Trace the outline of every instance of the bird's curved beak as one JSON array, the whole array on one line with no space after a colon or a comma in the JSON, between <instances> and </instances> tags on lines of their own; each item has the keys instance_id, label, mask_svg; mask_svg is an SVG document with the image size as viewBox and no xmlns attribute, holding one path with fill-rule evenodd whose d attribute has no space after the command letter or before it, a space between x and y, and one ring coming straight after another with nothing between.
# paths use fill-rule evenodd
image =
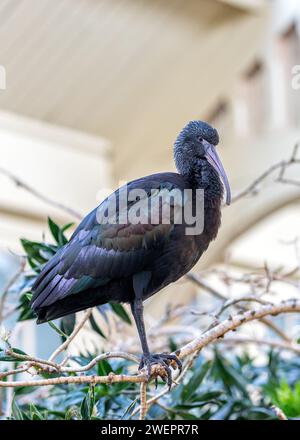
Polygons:
<instances>
[{"instance_id":1,"label":"bird's curved beak","mask_svg":"<svg viewBox=\"0 0 300 440\"><path fill-rule=\"evenodd\" d=\"M204 141L205 150L206 150L205 156L207 160L214 168L217 171L221 178L224 184L226 191L226 204L230 206L231 198L231 191L228 179L225 171L216 151L215 146L211 144L206 141Z\"/></svg>"}]
</instances>

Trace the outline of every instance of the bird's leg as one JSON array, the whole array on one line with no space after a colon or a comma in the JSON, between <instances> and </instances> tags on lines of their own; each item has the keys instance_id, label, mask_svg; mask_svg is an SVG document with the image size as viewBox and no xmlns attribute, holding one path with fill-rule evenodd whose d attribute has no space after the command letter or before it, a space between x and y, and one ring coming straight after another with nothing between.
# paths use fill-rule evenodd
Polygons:
<instances>
[{"instance_id":1,"label":"bird's leg","mask_svg":"<svg viewBox=\"0 0 300 440\"><path fill-rule=\"evenodd\" d=\"M139 371L146 366L148 376L150 379L152 365L157 364L163 367L164 374L160 375L164 380L167 376L167 383L171 389L172 377L170 366L175 364L182 371L182 365L179 359L175 355L163 353L157 354L151 354L149 348L146 335L143 316L143 292L149 281L147 273L143 272L133 277L133 285L135 294L135 298L131 306L132 311L136 324L143 352L142 358L139 367ZM157 378L154 379L157 385Z\"/></svg>"},{"instance_id":2,"label":"bird's leg","mask_svg":"<svg viewBox=\"0 0 300 440\"><path fill-rule=\"evenodd\" d=\"M150 353L146 335L144 323L143 312L143 303L141 299L135 299L131 307L132 311L135 321L139 336L142 348L144 358L150 357ZM142 360L139 369L142 368ZM151 368L150 370L148 373L151 373Z\"/></svg>"},{"instance_id":3,"label":"bird's leg","mask_svg":"<svg viewBox=\"0 0 300 440\"><path fill-rule=\"evenodd\" d=\"M172 380L172 376L170 366L175 364L182 371L182 366L181 361L175 355L164 353L155 354L151 354L148 345L145 329L143 315L143 304L142 299L135 299L131 306L133 315L135 320L143 352L142 358L139 367L139 371L146 366L149 379L151 375L151 368L153 364L158 364L163 368L163 372L161 375L162 379L167 378L167 382L170 389L171 388ZM155 376L155 381L157 385L157 379Z\"/></svg>"}]
</instances>

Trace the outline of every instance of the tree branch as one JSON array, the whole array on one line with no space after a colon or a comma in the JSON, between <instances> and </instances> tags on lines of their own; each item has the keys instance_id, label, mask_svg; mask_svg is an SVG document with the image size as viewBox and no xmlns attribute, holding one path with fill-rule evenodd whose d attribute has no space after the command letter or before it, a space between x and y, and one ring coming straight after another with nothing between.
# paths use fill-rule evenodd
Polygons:
<instances>
[{"instance_id":1,"label":"tree branch","mask_svg":"<svg viewBox=\"0 0 300 440\"><path fill-rule=\"evenodd\" d=\"M25 258L21 258L20 261L20 266L16 273L15 274L9 281L5 287L3 292L0 298L0 324L2 323L4 315L4 309L6 300L10 289L18 279L23 272L25 267L26 262Z\"/></svg>"},{"instance_id":2,"label":"tree branch","mask_svg":"<svg viewBox=\"0 0 300 440\"><path fill-rule=\"evenodd\" d=\"M224 295L219 292L218 291L196 275L192 273L187 273L186 278L190 280L196 284L201 288L209 293L216 298L222 300L225 305L229 299ZM260 319L260 323L261 322L268 327L276 334L283 339L288 342L290 342L290 338L278 327L271 321L267 318L266 319L265 317ZM245 311L249 309L245 306L239 305L239 309ZM233 306L237 304L232 304Z\"/></svg>"},{"instance_id":3,"label":"tree branch","mask_svg":"<svg viewBox=\"0 0 300 440\"><path fill-rule=\"evenodd\" d=\"M32 186L29 185L23 181L18 177L9 171L3 168L0 168L0 174L1 174L7 177L18 187L22 188L41 201L66 213L79 220L82 220L82 215L73 209L69 207L46 196L38 191Z\"/></svg>"},{"instance_id":4,"label":"tree branch","mask_svg":"<svg viewBox=\"0 0 300 440\"><path fill-rule=\"evenodd\" d=\"M0 381L0 387L24 387L41 386L45 386L63 384L101 384L108 384L124 382L133 383L137 383L146 382L147 378L145 374L135 375L116 375L113 373L111 373L107 376L66 376L54 378L46 379L15 381Z\"/></svg>"},{"instance_id":5,"label":"tree branch","mask_svg":"<svg viewBox=\"0 0 300 440\"><path fill-rule=\"evenodd\" d=\"M276 304L269 304L263 305L259 308L238 313L234 316L230 317L187 344L175 352L175 353L181 360L190 355L197 355L206 346L222 337L227 333L238 328L245 323L262 318L268 315L274 316L283 313L287 313L300 312L300 300L294 299L290 299ZM130 382L139 383L147 381L147 377L144 371L137 375L115 375L111 373L107 376L66 376L49 379L22 381L0 381L0 387L35 386L43 386L59 384L78 383L105 383L109 384L119 382ZM108 353L96 358L88 365L92 367L98 361L108 357L117 357L121 353ZM14 356L18 359L28 360L37 363L37 359L23 355L15 354L10 351L10 355ZM48 365L55 368L60 366L48 361L41 361L41 367ZM156 375L159 372L160 366L153 365L152 370L152 375ZM125 358L136 362L137 358L130 355L124 354ZM76 371L76 367L69 371L67 367L62 367L60 371L71 372ZM89 368L86 365L84 371Z\"/></svg>"},{"instance_id":6,"label":"tree branch","mask_svg":"<svg viewBox=\"0 0 300 440\"><path fill-rule=\"evenodd\" d=\"M242 312L230 317L221 323L206 332L201 336L195 339L180 349L175 352L179 358L183 358L197 350L200 350L211 342L224 336L228 332L236 329L243 324L250 321L257 320L269 315L275 316L281 313L285 313L300 312L300 300L296 299L288 299L290 300L283 301L278 304L271 304L263 305L259 308Z\"/></svg>"},{"instance_id":7,"label":"tree branch","mask_svg":"<svg viewBox=\"0 0 300 440\"><path fill-rule=\"evenodd\" d=\"M230 344L252 344L264 345L275 348L279 348L283 350L286 350L291 351L299 355L300 355L300 345L295 343L290 343L282 341L273 340L267 339L243 337L235 337L231 338L227 338L214 341L217 343Z\"/></svg>"},{"instance_id":8,"label":"tree branch","mask_svg":"<svg viewBox=\"0 0 300 440\"><path fill-rule=\"evenodd\" d=\"M278 419L281 420L288 420L287 416L284 413L281 409L274 405L271 408L275 413Z\"/></svg>"},{"instance_id":9,"label":"tree branch","mask_svg":"<svg viewBox=\"0 0 300 440\"><path fill-rule=\"evenodd\" d=\"M67 349L70 344L74 339L87 321L90 317L92 313L92 308L85 310L84 315L84 316L80 322L76 325L73 331L65 341L53 352L49 358L49 361L53 361L61 352Z\"/></svg>"},{"instance_id":10,"label":"tree branch","mask_svg":"<svg viewBox=\"0 0 300 440\"><path fill-rule=\"evenodd\" d=\"M285 183L300 186L300 182L295 181L286 179L284 177L287 167L288 167L294 164L300 164L300 160L297 156L299 148L299 144L295 144L291 157L287 160L282 160L277 163L273 165L265 171L249 185L243 190L238 193L232 197L231 203L237 202L239 200L249 195L253 195L257 194L259 185L277 170L279 173L275 181L281 183Z\"/></svg>"},{"instance_id":11,"label":"tree branch","mask_svg":"<svg viewBox=\"0 0 300 440\"><path fill-rule=\"evenodd\" d=\"M114 358L118 358L127 360L139 364L140 360L138 357L132 354L127 353L123 352L106 352L105 354L101 354L97 356L90 362L86 365L82 367L60 367L60 371L63 372L71 373L78 372L83 372L87 371L91 369L98 363L105 359Z\"/></svg>"}]
</instances>

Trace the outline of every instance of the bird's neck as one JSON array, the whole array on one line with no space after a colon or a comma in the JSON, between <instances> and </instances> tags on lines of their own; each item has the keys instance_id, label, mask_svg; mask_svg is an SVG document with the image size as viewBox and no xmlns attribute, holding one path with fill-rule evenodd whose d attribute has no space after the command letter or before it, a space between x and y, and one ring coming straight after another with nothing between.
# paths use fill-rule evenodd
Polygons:
<instances>
[{"instance_id":1,"label":"bird's neck","mask_svg":"<svg viewBox=\"0 0 300 440\"><path fill-rule=\"evenodd\" d=\"M221 182L218 174L212 166L205 159L199 158L195 158L193 162L192 160L187 167L182 170L178 170L188 182L191 187L197 189L204 189L204 199L206 206L220 206L223 196L223 186Z\"/></svg>"}]
</instances>

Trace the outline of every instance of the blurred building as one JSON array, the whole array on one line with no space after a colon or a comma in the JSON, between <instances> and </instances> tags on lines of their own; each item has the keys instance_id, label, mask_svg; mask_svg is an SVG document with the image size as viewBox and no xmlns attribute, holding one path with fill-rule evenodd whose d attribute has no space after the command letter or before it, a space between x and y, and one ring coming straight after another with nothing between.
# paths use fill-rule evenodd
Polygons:
<instances>
[{"instance_id":1,"label":"blurred building","mask_svg":"<svg viewBox=\"0 0 300 440\"><path fill-rule=\"evenodd\" d=\"M292 88L293 66L300 64L299 27L299 2L289 0L55 0L3 0L0 5L0 61L3 87L0 91L0 138L1 142L0 181L0 274L3 283L15 269L15 259L8 249L20 253L19 236L40 240L45 227L47 214L60 222L70 221L71 216L16 186L13 177L19 178L40 194L85 213L95 206L108 189L114 189L122 181L163 170L173 170L172 145L177 133L188 120L199 118L209 121L217 127L221 135L220 153L234 190L242 188L274 162L290 155L293 145L300 137L299 125L300 91ZM270 186L254 200L246 199L225 210L223 225L218 241L212 245L201 265L223 260L230 245L234 265L256 266L256 256L246 254L237 241L259 221L289 203L295 203L299 196L295 188ZM157 301L169 301L168 294L153 299L153 310ZM176 289L179 299L182 287Z\"/></svg>"}]
</instances>

